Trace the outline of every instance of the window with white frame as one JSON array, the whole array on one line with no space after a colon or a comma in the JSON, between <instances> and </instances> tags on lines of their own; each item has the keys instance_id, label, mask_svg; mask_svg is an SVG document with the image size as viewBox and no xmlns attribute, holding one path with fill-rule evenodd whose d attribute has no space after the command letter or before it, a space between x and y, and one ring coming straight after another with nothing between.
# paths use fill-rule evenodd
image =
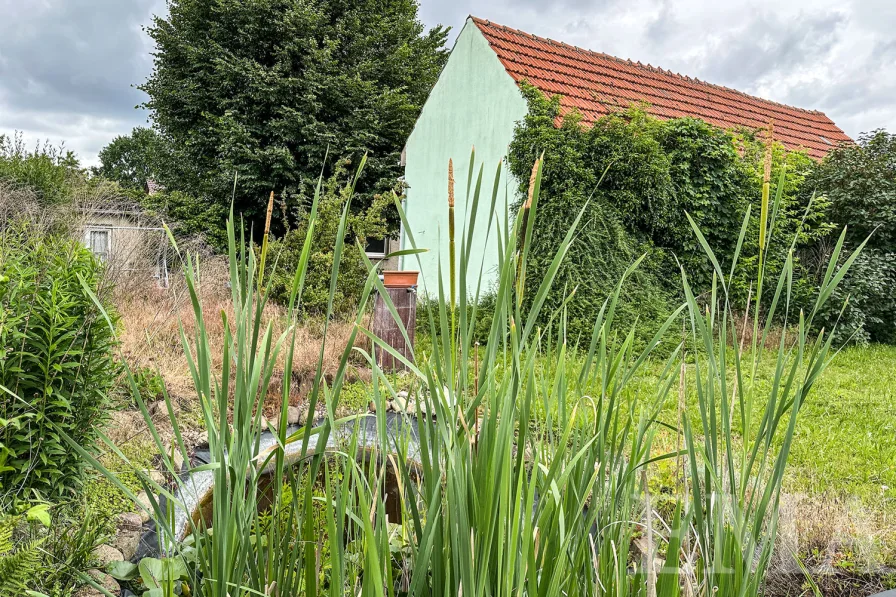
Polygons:
<instances>
[{"instance_id":1,"label":"window with white frame","mask_svg":"<svg viewBox=\"0 0 896 597\"><path fill-rule=\"evenodd\" d=\"M85 232L85 243L88 249L92 251L96 256L103 260L108 260L111 249L111 230L107 228L88 228Z\"/></svg>"},{"instance_id":2,"label":"window with white frame","mask_svg":"<svg viewBox=\"0 0 896 597\"><path fill-rule=\"evenodd\" d=\"M365 252L368 258L375 259L383 259L386 255L388 246L386 238L378 239L369 238L367 241L365 248Z\"/></svg>"}]
</instances>

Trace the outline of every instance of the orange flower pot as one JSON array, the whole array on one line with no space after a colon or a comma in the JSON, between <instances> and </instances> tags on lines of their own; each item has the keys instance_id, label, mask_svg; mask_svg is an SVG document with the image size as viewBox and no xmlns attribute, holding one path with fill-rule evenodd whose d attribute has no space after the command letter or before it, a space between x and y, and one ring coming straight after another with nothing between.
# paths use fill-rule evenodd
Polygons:
<instances>
[{"instance_id":1,"label":"orange flower pot","mask_svg":"<svg viewBox=\"0 0 896 597\"><path fill-rule=\"evenodd\" d=\"M388 270L383 272L383 282L385 287L390 288L407 288L416 286L419 273L418 271L396 271Z\"/></svg>"}]
</instances>

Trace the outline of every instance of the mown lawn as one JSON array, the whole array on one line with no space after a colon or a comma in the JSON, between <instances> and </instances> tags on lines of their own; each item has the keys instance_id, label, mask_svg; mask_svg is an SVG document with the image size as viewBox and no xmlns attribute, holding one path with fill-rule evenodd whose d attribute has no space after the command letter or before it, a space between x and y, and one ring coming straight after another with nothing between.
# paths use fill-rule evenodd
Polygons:
<instances>
[{"instance_id":1,"label":"mown lawn","mask_svg":"<svg viewBox=\"0 0 896 597\"><path fill-rule=\"evenodd\" d=\"M896 346L871 345L863 347L848 347L838 354L824 373L800 411L785 483L785 491L829 495L835 498L859 498L864 504L877 508L889 508L896 514ZM641 373L633 380L631 396L643 401L653 394L664 363L654 359L645 364ZM343 397L344 403L361 411L368 404L367 388L360 384L349 384ZM769 352L763 356L758 373L757 384L765 388L771 385L775 355ZM677 382L672 389L661 418L672 425L677 421ZM693 416L697 417L693 364L687 366L687 402ZM567 375L573 380L582 362L573 356L567 366ZM411 379L396 376L391 379L397 388L406 387Z\"/></svg>"},{"instance_id":2,"label":"mown lawn","mask_svg":"<svg viewBox=\"0 0 896 597\"><path fill-rule=\"evenodd\" d=\"M838 354L823 374L799 413L785 484L785 491L829 495L836 498L858 498L868 506L889 508L896 514L896 346L872 345L846 348ZM655 391L664 364L660 359L647 362L632 383L630 396L638 400L648 400ZM347 384L342 403L353 410L364 410L369 399L368 389L363 383ZM765 388L771 385L775 355L769 352L763 356L758 373L757 384ZM677 382L672 388L661 418L672 425L677 421ZM688 365L686 373L687 402L693 416L697 416L693 365ZM573 356L567 364L567 375L573 380L582 362ZM407 387L411 381L408 376L392 376L392 383L398 388ZM661 440L659 448L669 442Z\"/></svg>"},{"instance_id":3,"label":"mown lawn","mask_svg":"<svg viewBox=\"0 0 896 597\"><path fill-rule=\"evenodd\" d=\"M787 484L789 488L817 493L829 493L842 497L857 497L867 504L888 506L896 510L896 347L875 345L868 347L855 347L844 350L827 369L800 415L788 473Z\"/></svg>"},{"instance_id":4,"label":"mown lawn","mask_svg":"<svg viewBox=\"0 0 896 597\"><path fill-rule=\"evenodd\" d=\"M824 494L837 499L858 498L863 504L876 508L886 508L896 513L896 346L873 345L864 347L850 347L839 353L824 372L799 413L784 486L785 491L816 495ZM758 395L764 396L773 379L774 353L764 354L758 371L757 386L764 388ZM637 383L641 391L654 387L663 364L653 361L646 366ZM693 364L687 367L687 403L693 417L698 418ZM670 424L676 421L677 395L669 395L662 418ZM673 386L672 393L677 394L677 386ZM756 405L753 413L764 406ZM761 412L753 417L758 420Z\"/></svg>"}]
</instances>

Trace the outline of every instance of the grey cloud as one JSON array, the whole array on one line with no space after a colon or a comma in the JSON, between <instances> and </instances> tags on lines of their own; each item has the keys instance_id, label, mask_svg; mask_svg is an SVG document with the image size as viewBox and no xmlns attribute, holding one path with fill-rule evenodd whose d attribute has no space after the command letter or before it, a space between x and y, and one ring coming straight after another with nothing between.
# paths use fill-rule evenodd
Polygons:
<instances>
[{"instance_id":1,"label":"grey cloud","mask_svg":"<svg viewBox=\"0 0 896 597\"><path fill-rule=\"evenodd\" d=\"M104 117L132 115L135 106L142 101L142 94L131 86L143 79L151 66L140 28L148 19L154 0L56 0L38 5L31 4L31 11L12 8L13 18L5 18L0 26L0 76L3 102L8 110L27 109L66 110L79 113L93 113ZM0 10L6 12L11 7L7 6Z\"/></svg>"},{"instance_id":2,"label":"grey cloud","mask_svg":"<svg viewBox=\"0 0 896 597\"><path fill-rule=\"evenodd\" d=\"M659 66L750 92L768 88L778 95L770 99L823 110L850 134L884 125L896 130L896 44L891 33L896 24L896 4L889 0L860 0L838 4L835 11L817 9L816 0L792 0L779 15L772 0L466 0L421 0L420 18L428 27L441 23L452 27L452 41L470 14L572 44ZM145 122L146 112L134 109L145 97L131 85L142 83L151 69L151 43L140 27L148 23L152 12L165 12L165 0L0 0L0 134L22 129L29 138L49 137L54 143L64 139L88 163L111 138Z\"/></svg>"},{"instance_id":3,"label":"grey cloud","mask_svg":"<svg viewBox=\"0 0 896 597\"><path fill-rule=\"evenodd\" d=\"M663 0L656 12L649 20L645 33L645 37L653 44L662 46L668 42L681 28L681 24L677 16L673 13L671 3L667 0Z\"/></svg>"},{"instance_id":4,"label":"grey cloud","mask_svg":"<svg viewBox=\"0 0 896 597\"><path fill-rule=\"evenodd\" d=\"M545 10L549 8L551 12L558 13L562 11L567 19L570 15L568 10L586 10L594 12L599 11L606 10L617 3L617 0L556 0L552 2L545 2L542 0L519 0L520 6L529 6L539 12L548 12Z\"/></svg>"},{"instance_id":5,"label":"grey cloud","mask_svg":"<svg viewBox=\"0 0 896 597\"><path fill-rule=\"evenodd\" d=\"M833 48L847 19L842 13L830 13L821 15L805 15L795 19L786 19L765 15L759 17L740 27L733 28L725 32L708 48L700 69L707 80L732 86L749 88L763 78L779 75L784 76L788 72L819 61Z\"/></svg>"},{"instance_id":6,"label":"grey cloud","mask_svg":"<svg viewBox=\"0 0 896 597\"><path fill-rule=\"evenodd\" d=\"M878 41L872 48L867 57L856 57L856 63L865 62L860 68L854 68L850 65L844 65L833 80L800 84L789 89L787 101L797 105L822 107L841 127L854 137L860 133L889 125L890 130L896 129L893 122L894 102L896 95L896 78L880 75L889 71L896 62L896 41Z\"/></svg>"},{"instance_id":7,"label":"grey cloud","mask_svg":"<svg viewBox=\"0 0 896 597\"><path fill-rule=\"evenodd\" d=\"M152 13L164 10L163 0L45 0L41 2L13 0L0 0L0 108L0 133L9 133L14 129L24 131L29 138L48 137L54 144L64 140L88 163L94 162L96 153L117 134L127 133L133 126L146 122L146 111L134 109L146 96L133 86L144 81L152 66L150 41L140 28L148 23Z\"/></svg>"}]
</instances>

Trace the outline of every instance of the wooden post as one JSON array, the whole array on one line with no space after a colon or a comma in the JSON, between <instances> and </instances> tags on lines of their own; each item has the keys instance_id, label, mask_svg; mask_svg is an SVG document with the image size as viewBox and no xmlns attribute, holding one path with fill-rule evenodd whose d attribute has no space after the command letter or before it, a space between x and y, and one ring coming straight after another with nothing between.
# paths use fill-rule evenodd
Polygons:
<instances>
[{"instance_id":1,"label":"wooden post","mask_svg":"<svg viewBox=\"0 0 896 597\"><path fill-rule=\"evenodd\" d=\"M416 287L387 287L386 290L406 330L411 344L408 346L398 325L394 320L385 302L381 296L377 295L375 302L373 325L373 333L404 357L413 362L412 354L415 337L416 307ZM377 346L375 350L375 358L381 369L388 372L403 370L407 368L401 361L385 350Z\"/></svg>"}]
</instances>

